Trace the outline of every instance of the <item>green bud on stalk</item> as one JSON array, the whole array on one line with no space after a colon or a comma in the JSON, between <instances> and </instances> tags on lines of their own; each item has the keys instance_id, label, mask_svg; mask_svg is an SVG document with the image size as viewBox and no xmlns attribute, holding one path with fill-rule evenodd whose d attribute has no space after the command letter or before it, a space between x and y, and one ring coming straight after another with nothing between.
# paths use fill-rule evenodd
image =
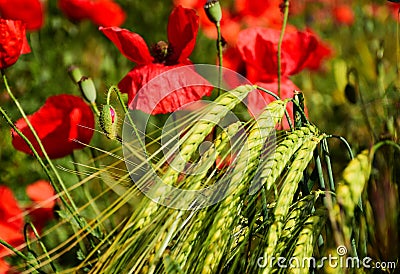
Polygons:
<instances>
[{"instance_id":1,"label":"green bud on stalk","mask_svg":"<svg viewBox=\"0 0 400 274\"><path fill-rule=\"evenodd\" d=\"M117 138L118 124L118 117L116 112L114 108L110 105L106 104L105 106L104 104L99 118L101 129L106 133L108 138L113 139Z\"/></svg>"},{"instance_id":2,"label":"green bud on stalk","mask_svg":"<svg viewBox=\"0 0 400 274\"><path fill-rule=\"evenodd\" d=\"M81 92L84 98L90 103L94 103L96 100L97 93L96 90L93 80L91 78L84 76L79 80L78 84Z\"/></svg>"},{"instance_id":3,"label":"green bud on stalk","mask_svg":"<svg viewBox=\"0 0 400 274\"><path fill-rule=\"evenodd\" d=\"M222 12L219 1L217 0L207 0L206 4L204 5L204 9L209 20L215 24L221 21L222 16Z\"/></svg>"},{"instance_id":4,"label":"green bud on stalk","mask_svg":"<svg viewBox=\"0 0 400 274\"><path fill-rule=\"evenodd\" d=\"M79 82L83 76L81 71L79 67L73 65L68 68L68 73L70 77L74 83L79 83Z\"/></svg>"}]
</instances>

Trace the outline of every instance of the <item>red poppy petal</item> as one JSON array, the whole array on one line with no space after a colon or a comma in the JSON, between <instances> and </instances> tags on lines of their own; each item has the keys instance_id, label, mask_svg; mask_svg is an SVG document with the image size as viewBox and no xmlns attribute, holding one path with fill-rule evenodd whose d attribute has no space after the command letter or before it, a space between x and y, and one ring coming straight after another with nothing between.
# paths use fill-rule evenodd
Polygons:
<instances>
[{"instance_id":1,"label":"red poppy petal","mask_svg":"<svg viewBox=\"0 0 400 274\"><path fill-rule=\"evenodd\" d=\"M28 41L26 37L25 32L24 33L23 38L23 42L21 52L21 54L26 54L31 52L31 49L29 45Z\"/></svg>"},{"instance_id":2,"label":"red poppy petal","mask_svg":"<svg viewBox=\"0 0 400 274\"><path fill-rule=\"evenodd\" d=\"M351 25L353 24L355 20L355 16L352 7L349 5L344 4L340 5L337 5L332 11L334 17L336 21L337 22L341 24L347 25Z\"/></svg>"},{"instance_id":3,"label":"red poppy petal","mask_svg":"<svg viewBox=\"0 0 400 274\"><path fill-rule=\"evenodd\" d=\"M7 226L16 230L22 230L23 225L22 211L17 202L12 192L8 187L4 186L0 186L0 224ZM1 236L1 229L0 234Z\"/></svg>"},{"instance_id":4,"label":"red poppy petal","mask_svg":"<svg viewBox=\"0 0 400 274\"><path fill-rule=\"evenodd\" d=\"M280 30L260 28L252 28L242 31L239 35L239 39L237 45L241 55L247 66L247 77L252 81L270 82L277 78L278 65L277 56ZM311 58L318 46L318 42L315 36L310 32L302 32L292 29L285 32L282 44L281 57L281 75L286 77L297 73L303 69L309 64L308 61Z\"/></svg>"},{"instance_id":5,"label":"red poppy petal","mask_svg":"<svg viewBox=\"0 0 400 274\"><path fill-rule=\"evenodd\" d=\"M121 53L131 61L139 65L149 64L153 61L153 57L152 57L146 44L144 40L141 36L126 29L115 27L99 27L99 30L103 32L114 44L118 48Z\"/></svg>"},{"instance_id":6,"label":"red poppy petal","mask_svg":"<svg viewBox=\"0 0 400 274\"><path fill-rule=\"evenodd\" d=\"M126 18L126 15L122 8L116 3L108 0L103 0L94 2L93 10L92 8L91 12L90 17L94 24L105 27L119 26L122 25Z\"/></svg>"},{"instance_id":7,"label":"red poppy petal","mask_svg":"<svg viewBox=\"0 0 400 274\"><path fill-rule=\"evenodd\" d=\"M253 111L253 115L256 117L260 114L267 105L269 103L276 100L273 96L259 90L258 93L253 92L248 95L248 107ZM292 98L295 90L300 90L291 80L287 78L283 78L281 84L281 94L280 99ZM277 80L272 82L267 83L259 82L255 84L277 94ZM290 117L293 123L293 105L290 101L286 107ZM283 117L283 129L288 129L290 128L286 117ZM264 100L259 99L260 94ZM282 127L277 127L280 129Z\"/></svg>"},{"instance_id":8,"label":"red poppy petal","mask_svg":"<svg viewBox=\"0 0 400 274\"><path fill-rule=\"evenodd\" d=\"M44 6L42 1L38 0L15 0L11 1L0 1L0 11L1 17L5 19L20 20L26 24L26 28L32 31L40 29L43 25L44 21Z\"/></svg>"},{"instance_id":9,"label":"red poppy petal","mask_svg":"<svg viewBox=\"0 0 400 274\"><path fill-rule=\"evenodd\" d=\"M247 71L248 75L245 76L252 82L261 81L270 81L277 77L277 59L275 47L275 42L279 37L279 32L272 30L268 30L261 28L249 28L239 33L237 45L239 51L249 70L255 71L257 73L251 74Z\"/></svg>"},{"instance_id":10,"label":"red poppy petal","mask_svg":"<svg viewBox=\"0 0 400 274\"><path fill-rule=\"evenodd\" d=\"M317 41L317 46L315 50L310 55L306 62L305 67L311 70L316 70L320 69L322 62L333 55L333 50L326 44L318 40ZM310 30L306 30L315 36L316 38L316 35Z\"/></svg>"},{"instance_id":11,"label":"red poppy petal","mask_svg":"<svg viewBox=\"0 0 400 274\"><path fill-rule=\"evenodd\" d=\"M75 149L83 148L84 145L77 143L74 138L84 143L89 143L93 135L94 117L90 107L80 97L69 95L56 95L48 98L43 106L35 113L28 118L36 131L44 146L44 147L50 158L58 158L63 157L71 153ZM40 156L44 156L38 145L32 133L29 129L24 119L18 119L16 125L26 136L30 140ZM12 130L13 139L12 143L15 148L29 154L33 154L22 138Z\"/></svg>"},{"instance_id":12,"label":"red poppy petal","mask_svg":"<svg viewBox=\"0 0 400 274\"><path fill-rule=\"evenodd\" d=\"M58 5L59 9L63 12L66 17L73 21L79 21L84 19L88 19L90 16L93 5L93 2L89 0L59 0Z\"/></svg>"},{"instance_id":13,"label":"red poppy petal","mask_svg":"<svg viewBox=\"0 0 400 274\"><path fill-rule=\"evenodd\" d=\"M37 202L43 202L48 200L52 198L55 194L53 187L52 187L48 181L44 180L40 180L27 186L26 191L27 195L32 201ZM50 200L45 204L40 204L44 207L50 207L52 208L54 206L55 202L54 200Z\"/></svg>"},{"instance_id":14,"label":"red poppy petal","mask_svg":"<svg viewBox=\"0 0 400 274\"><path fill-rule=\"evenodd\" d=\"M40 232L44 227L48 221L54 218L53 209L55 202L54 198L55 193L50 183L44 180L40 180L30 185L26 188L26 192L29 198L35 203L29 207L29 215L33 222L37 230Z\"/></svg>"},{"instance_id":15,"label":"red poppy petal","mask_svg":"<svg viewBox=\"0 0 400 274\"><path fill-rule=\"evenodd\" d=\"M204 96L209 95L213 89L208 82L193 70L193 67L189 66L188 67L180 65L172 66L165 66L161 64L153 64L135 68L129 72L124 79L120 82L119 87L123 92L128 93L129 101L129 107L132 109L138 109L151 114L170 113L182 106L190 102L196 101L200 99ZM156 81L150 81L158 76ZM176 70L174 68L181 68Z\"/></svg>"},{"instance_id":16,"label":"red poppy petal","mask_svg":"<svg viewBox=\"0 0 400 274\"><path fill-rule=\"evenodd\" d=\"M8 273L8 272L10 269L10 265L0 257L0 273Z\"/></svg>"},{"instance_id":17,"label":"red poppy petal","mask_svg":"<svg viewBox=\"0 0 400 274\"><path fill-rule=\"evenodd\" d=\"M24 237L22 233L22 228L23 228L22 224L21 227L17 229L14 228L9 226L8 225L1 222L0 223L0 239L4 240L5 241L14 247L18 247L20 245L24 243ZM0 244L0 258L11 254L14 253L7 248Z\"/></svg>"},{"instance_id":18,"label":"red poppy petal","mask_svg":"<svg viewBox=\"0 0 400 274\"><path fill-rule=\"evenodd\" d=\"M0 18L0 46L0 69L4 69L14 64L18 59L21 54L29 52L29 46L27 43L25 32L25 25L21 22L23 21L5 20Z\"/></svg>"},{"instance_id":19,"label":"red poppy petal","mask_svg":"<svg viewBox=\"0 0 400 274\"><path fill-rule=\"evenodd\" d=\"M307 64L308 59L309 59L317 48L318 44L317 40L314 35L309 32L305 32L293 31L295 32L290 32L285 35L282 45L282 75L287 75L285 76L293 75L299 72L304 69Z\"/></svg>"},{"instance_id":20,"label":"red poppy petal","mask_svg":"<svg viewBox=\"0 0 400 274\"><path fill-rule=\"evenodd\" d=\"M260 17L268 11L272 9L274 9L275 14L279 8L280 0L271 0L267 1L263 0L238 0L236 1L235 2L235 7L237 11L238 12L243 16L248 16L248 15L256 17Z\"/></svg>"},{"instance_id":21,"label":"red poppy petal","mask_svg":"<svg viewBox=\"0 0 400 274\"><path fill-rule=\"evenodd\" d=\"M167 33L168 33L168 40L172 49L172 53L169 57L169 61L178 63L183 61L189 57L193 50L195 45L198 29L199 19L194 10L192 9L183 8L182 6L177 6L172 12L169 18Z\"/></svg>"}]
</instances>

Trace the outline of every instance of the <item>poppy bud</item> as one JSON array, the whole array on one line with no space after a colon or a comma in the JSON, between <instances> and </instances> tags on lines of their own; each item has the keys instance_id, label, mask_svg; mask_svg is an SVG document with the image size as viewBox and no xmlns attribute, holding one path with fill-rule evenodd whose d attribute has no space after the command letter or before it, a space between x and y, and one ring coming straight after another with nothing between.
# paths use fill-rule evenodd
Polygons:
<instances>
[{"instance_id":1,"label":"poppy bud","mask_svg":"<svg viewBox=\"0 0 400 274\"><path fill-rule=\"evenodd\" d=\"M348 83L345 87L345 96L350 103L355 104L357 103L358 97L358 93L356 89L352 84Z\"/></svg>"},{"instance_id":2,"label":"poppy bud","mask_svg":"<svg viewBox=\"0 0 400 274\"><path fill-rule=\"evenodd\" d=\"M95 86L93 81L91 78L83 76L79 81L78 84L81 92L84 98L90 103L94 103L96 100L96 96L97 94Z\"/></svg>"},{"instance_id":3,"label":"poppy bud","mask_svg":"<svg viewBox=\"0 0 400 274\"><path fill-rule=\"evenodd\" d=\"M210 21L214 23L220 22L220 21L222 17L222 12L219 1L217 0L207 0L206 4L204 5L204 9L207 16Z\"/></svg>"},{"instance_id":4,"label":"poppy bud","mask_svg":"<svg viewBox=\"0 0 400 274\"><path fill-rule=\"evenodd\" d=\"M117 132L118 128L117 124L118 120L117 114L115 110L112 106L107 104L108 105L103 105L103 107L99 118L101 129L106 133L108 138L113 139L117 138Z\"/></svg>"},{"instance_id":5,"label":"poppy bud","mask_svg":"<svg viewBox=\"0 0 400 274\"><path fill-rule=\"evenodd\" d=\"M68 69L68 73L70 77L74 83L79 83L79 82L83 76L79 67L75 66L70 66Z\"/></svg>"}]
</instances>

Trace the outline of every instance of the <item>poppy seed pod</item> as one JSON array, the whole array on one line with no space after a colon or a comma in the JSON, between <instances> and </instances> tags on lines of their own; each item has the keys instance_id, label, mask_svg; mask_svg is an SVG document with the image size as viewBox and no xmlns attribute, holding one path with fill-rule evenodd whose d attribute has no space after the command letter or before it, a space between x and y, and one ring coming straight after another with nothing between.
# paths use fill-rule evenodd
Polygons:
<instances>
[{"instance_id":1,"label":"poppy seed pod","mask_svg":"<svg viewBox=\"0 0 400 274\"><path fill-rule=\"evenodd\" d=\"M91 78L83 76L78 83L80 90L84 98L90 103L94 103L96 100L97 93L96 90L93 80Z\"/></svg>"},{"instance_id":2,"label":"poppy seed pod","mask_svg":"<svg viewBox=\"0 0 400 274\"><path fill-rule=\"evenodd\" d=\"M204 6L204 9L206 14L208 18L211 22L216 23L220 22L222 17L222 12L219 1L217 0L208 0Z\"/></svg>"},{"instance_id":3,"label":"poppy seed pod","mask_svg":"<svg viewBox=\"0 0 400 274\"><path fill-rule=\"evenodd\" d=\"M105 106L104 104L99 118L101 129L106 133L108 138L113 139L117 138L118 123L118 119L117 114L114 108L110 105L106 104Z\"/></svg>"}]
</instances>

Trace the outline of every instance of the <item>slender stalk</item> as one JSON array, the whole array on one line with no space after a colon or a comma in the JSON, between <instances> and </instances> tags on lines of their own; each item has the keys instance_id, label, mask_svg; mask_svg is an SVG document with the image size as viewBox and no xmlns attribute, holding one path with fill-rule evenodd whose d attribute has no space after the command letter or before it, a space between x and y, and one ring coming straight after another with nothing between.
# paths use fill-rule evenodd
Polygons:
<instances>
[{"instance_id":1,"label":"slender stalk","mask_svg":"<svg viewBox=\"0 0 400 274\"><path fill-rule=\"evenodd\" d=\"M314 155L316 165L318 172L318 176L320 184L320 188L325 191L326 189L325 181L324 178L323 174L323 170L320 157L319 154L317 150L315 150Z\"/></svg>"},{"instance_id":2,"label":"slender stalk","mask_svg":"<svg viewBox=\"0 0 400 274\"><path fill-rule=\"evenodd\" d=\"M11 245L5 241L0 238L0 245L2 245L6 247L6 248L10 250L25 261L29 263L29 259L25 254L21 252ZM30 265L33 266L35 265Z\"/></svg>"},{"instance_id":3,"label":"slender stalk","mask_svg":"<svg viewBox=\"0 0 400 274\"><path fill-rule=\"evenodd\" d=\"M338 139L345 145L348 152L351 160L354 159L354 155L353 153L350 145L344 137L335 135L327 135L326 138L336 138Z\"/></svg>"},{"instance_id":4,"label":"slender stalk","mask_svg":"<svg viewBox=\"0 0 400 274\"><path fill-rule=\"evenodd\" d=\"M219 21L214 25L216 25L217 33L217 46L218 58L219 62L218 64L219 68L218 83L218 90L217 96L219 96L221 92L222 74L223 60L222 47L222 36L221 32L220 21Z\"/></svg>"},{"instance_id":5,"label":"slender stalk","mask_svg":"<svg viewBox=\"0 0 400 274\"><path fill-rule=\"evenodd\" d=\"M92 102L91 105L93 111L95 112L96 116L100 117L98 116L100 116L100 112L95 102Z\"/></svg>"},{"instance_id":6,"label":"slender stalk","mask_svg":"<svg viewBox=\"0 0 400 274\"><path fill-rule=\"evenodd\" d=\"M41 238L35 227L32 223L30 223L30 222L26 224L25 229L25 235L27 235L27 230L28 226L31 228L34 234L38 241L40 246L45 254L46 258L47 258L52 269L54 273L58 273L58 272L48 252L46 247L41 240Z\"/></svg>"},{"instance_id":7,"label":"slender stalk","mask_svg":"<svg viewBox=\"0 0 400 274\"><path fill-rule=\"evenodd\" d=\"M277 70L278 78L278 95L280 98L281 94L281 51L283 39L287 23L289 11L289 0L284 0L283 7L284 11L283 20L281 31L278 44L278 50L277 54L278 62L278 72Z\"/></svg>"},{"instance_id":8,"label":"slender stalk","mask_svg":"<svg viewBox=\"0 0 400 274\"><path fill-rule=\"evenodd\" d=\"M326 138L322 140L322 150L327 168L328 176L330 191L335 192L335 185L333 176L333 172L331 163L329 149L328 144Z\"/></svg>"}]
</instances>

